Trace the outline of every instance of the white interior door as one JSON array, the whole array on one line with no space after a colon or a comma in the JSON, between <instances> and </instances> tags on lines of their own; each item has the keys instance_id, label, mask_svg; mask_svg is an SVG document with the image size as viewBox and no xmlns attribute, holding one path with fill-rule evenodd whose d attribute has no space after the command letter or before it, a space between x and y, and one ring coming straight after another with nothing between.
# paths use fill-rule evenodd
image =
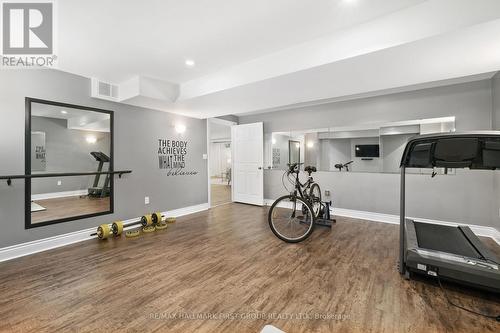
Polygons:
<instances>
[{"instance_id":1,"label":"white interior door","mask_svg":"<svg viewBox=\"0 0 500 333\"><path fill-rule=\"evenodd\" d=\"M233 189L233 201L263 206L264 201L263 180L263 123L256 123L232 126L233 164L233 175L232 179Z\"/></svg>"}]
</instances>

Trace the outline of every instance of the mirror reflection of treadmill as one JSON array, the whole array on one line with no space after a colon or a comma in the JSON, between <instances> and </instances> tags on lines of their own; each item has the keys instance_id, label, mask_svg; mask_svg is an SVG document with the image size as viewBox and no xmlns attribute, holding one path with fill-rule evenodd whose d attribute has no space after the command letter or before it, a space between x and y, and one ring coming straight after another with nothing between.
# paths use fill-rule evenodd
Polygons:
<instances>
[{"instance_id":1,"label":"mirror reflection of treadmill","mask_svg":"<svg viewBox=\"0 0 500 333\"><path fill-rule=\"evenodd\" d=\"M95 175L93 186L88 189L88 193L89 197L96 198L102 198L110 196L110 189L109 185L110 179L110 175L108 174L106 175L104 185L99 188L100 174ZM104 163L109 163L110 159L107 155L102 152L91 152L90 154L95 158L98 163L99 161L97 172L102 172Z\"/></svg>"}]
</instances>

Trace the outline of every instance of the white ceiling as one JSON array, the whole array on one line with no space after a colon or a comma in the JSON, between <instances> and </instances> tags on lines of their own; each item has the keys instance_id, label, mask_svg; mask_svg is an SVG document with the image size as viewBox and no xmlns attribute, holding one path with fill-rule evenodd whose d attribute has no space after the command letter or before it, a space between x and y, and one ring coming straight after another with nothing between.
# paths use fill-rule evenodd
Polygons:
<instances>
[{"instance_id":1,"label":"white ceiling","mask_svg":"<svg viewBox=\"0 0 500 333\"><path fill-rule=\"evenodd\" d=\"M122 102L202 118L227 114L249 113L329 100L346 99L393 90L467 80L473 75L500 70L500 44L495 42L500 34L500 1L496 0L206 0L149 0L143 1L79 0L58 1L59 21L59 66L61 70L118 84L139 76L153 78L178 85L179 99L162 100L140 95ZM186 68L184 61L188 58L196 60L195 68Z\"/></svg>"},{"instance_id":2,"label":"white ceiling","mask_svg":"<svg viewBox=\"0 0 500 333\"><path fill-rule=\"evenodd\" d=\"M101 0L58 0L59 22L59 65L62 70L95 77L113 83L119 83L138 75L147 76L177 83L184 82L301 43L418 3L425 0L350 0L357 3L347 3L342 0L139 0L132 1ZM196 66L191 69L185 68L184 61L189 58L195 60Z\"/></svg>"}]
</instances>

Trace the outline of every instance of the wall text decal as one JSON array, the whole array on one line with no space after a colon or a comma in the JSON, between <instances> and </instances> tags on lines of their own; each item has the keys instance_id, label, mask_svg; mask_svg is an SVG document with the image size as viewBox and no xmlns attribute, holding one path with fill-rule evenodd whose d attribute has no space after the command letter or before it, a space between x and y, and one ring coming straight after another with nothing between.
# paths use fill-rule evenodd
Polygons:
<instances>
[{"instance_id":1,"label":"wall text decal","mask_svg":"<svg viewBox=\"0 0 500 333\"><path fill-rule=\"evenodd\" d=\"M159 168L168 170L167 172L167 176L186 176L195 175L199 173L196 171L186 171L186 156L188 153L188 141L176 140L162 139L158 139L158 152Z\"/></svg>"}]
</instances>

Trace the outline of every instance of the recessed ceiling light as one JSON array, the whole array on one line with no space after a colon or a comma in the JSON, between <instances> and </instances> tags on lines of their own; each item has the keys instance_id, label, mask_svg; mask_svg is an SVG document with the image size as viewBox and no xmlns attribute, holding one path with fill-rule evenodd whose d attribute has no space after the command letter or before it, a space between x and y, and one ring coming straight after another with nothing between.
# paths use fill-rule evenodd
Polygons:
<instances>
[{"instance_id":1,"label":"recessed ceiling light","mask_svg":"<svg viewBox=\"0 0 500 333\"><path fill-rule=\"evenodd\" d=\"M185 62L186 67L192 68L193 67L196 65L195 61L191 59L186 59Z\"/></svg>"},{"instance_id":2,"label":"recessed ceiling light","mask_svg":"<svg viewBox=\"0 0 500 333\"><path fill-rule=\"evenodd\" d=\"M61 110L61 114L67 114L68 112L64 110Z\"/></svg>"}]
</instances>

